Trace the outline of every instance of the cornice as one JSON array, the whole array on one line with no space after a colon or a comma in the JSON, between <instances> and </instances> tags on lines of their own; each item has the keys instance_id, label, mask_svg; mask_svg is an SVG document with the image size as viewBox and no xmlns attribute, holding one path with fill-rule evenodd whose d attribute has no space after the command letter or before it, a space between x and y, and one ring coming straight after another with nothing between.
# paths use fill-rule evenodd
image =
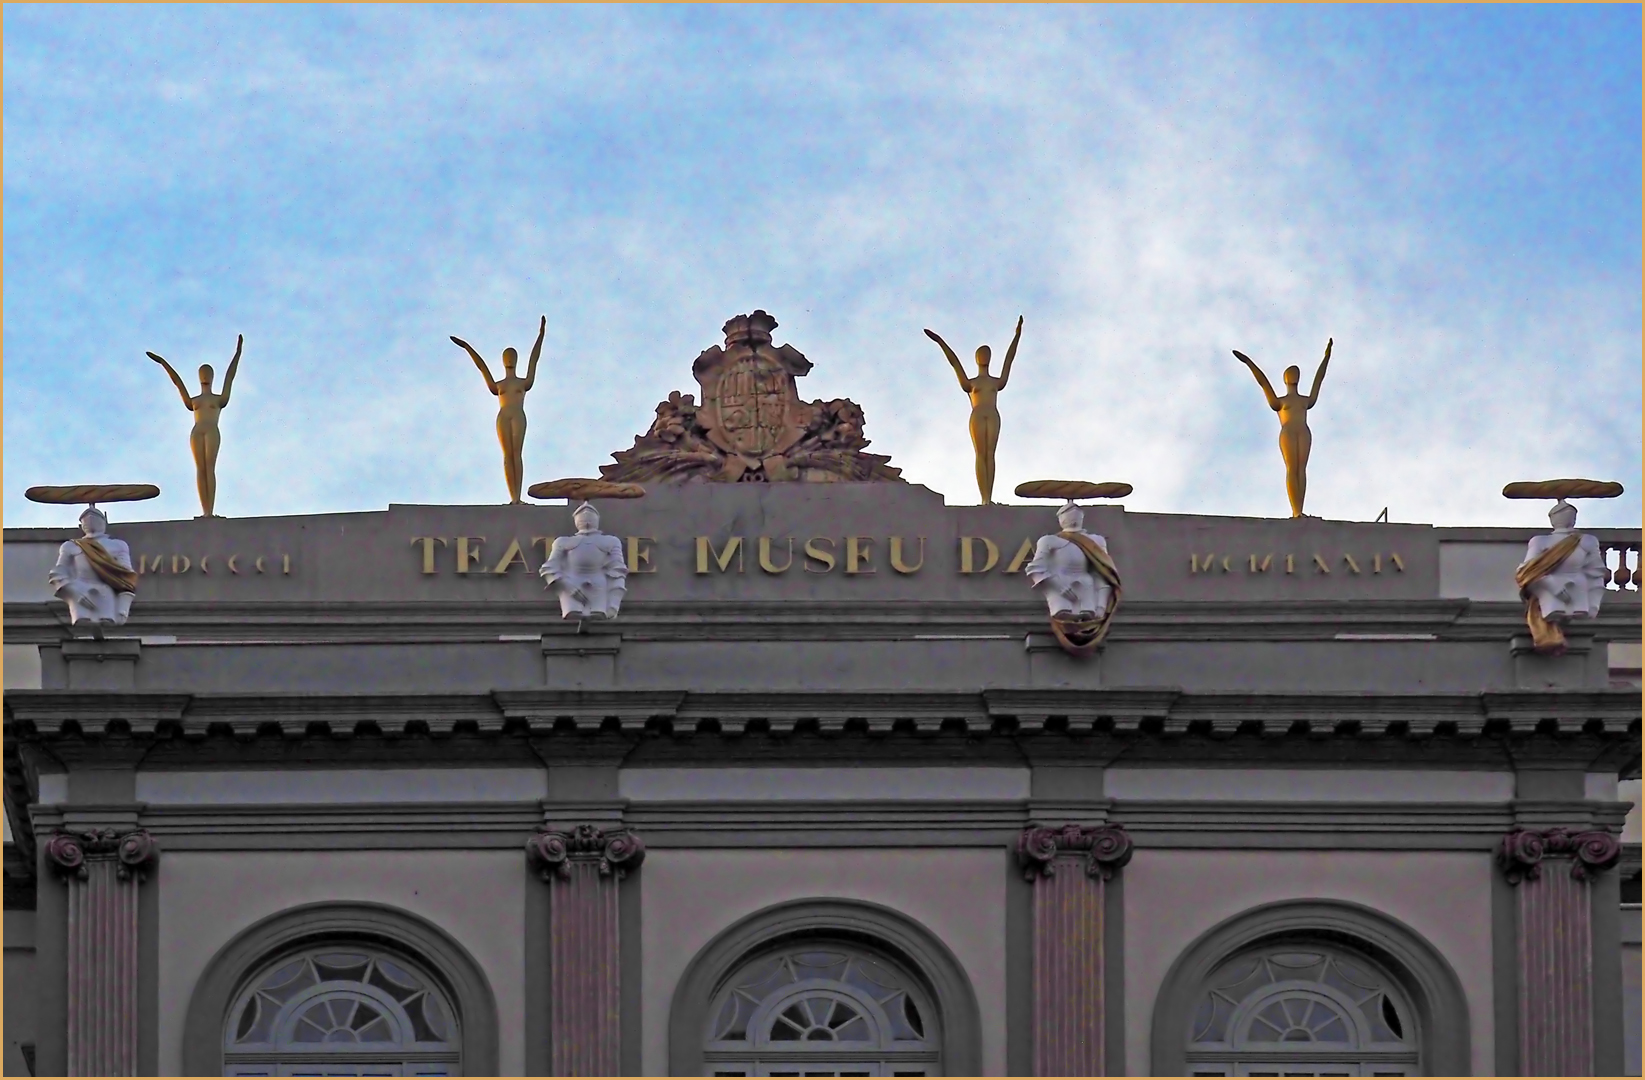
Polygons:
<instances>
[{"instance_id":1,"label":"cornice","mask_svg":"<svg viewBox=\"0 0 1645 1080\"><path fill-rule=\"evenodd\" d=\"M540 602L510 600L359 602L308 601L199 603L142 600L121 632L132 636L177 638L181 644L498 643L499 638L571 634ZM1043 608L1030 596L1018 601L849 601L625 602L621 627L624 641L901 640L942 633L1019 635L1044 630ZM1337 634L1427 634L1439 641L1498 640L1523 631L1523 607L1518 604L1457 599L1338 601L1155 602L1127 599L1124 617L1114 625L1109 641L1337 640ZM64 610L52 601L4 604L5 637L9 643L52 645L71 637ZM1600 615L1583 629L1601 640L1638 640L1641 615L1637 592L1608 592Z\"/></svg>"},{"instance_id":2,"label":"cornice","mask_svg":"<svg viewBox=\"0 0 1645 1080\"><path fill-rule=\"evenodd\" d=\"M1088 735L1227 738L1236 735L1424 739L1432 737L1587 735L1612 740L1638 737L1642 699L1633 689L1419 694L1306 693L1189 693L1167 687L1096 689L991 689L973 692L854 691L849 693L596 691L571 690L499 691L489 694L180 694L167 692L16 690L5 693L6 732L15 739L99 738L111 735L196 739L219 733L241 738L375 735L444 737L468 730L480 735L612 735L627 736L847 734L929 736L948 731L979 737L1021 738Z\"/></svg>"}]
</instances>

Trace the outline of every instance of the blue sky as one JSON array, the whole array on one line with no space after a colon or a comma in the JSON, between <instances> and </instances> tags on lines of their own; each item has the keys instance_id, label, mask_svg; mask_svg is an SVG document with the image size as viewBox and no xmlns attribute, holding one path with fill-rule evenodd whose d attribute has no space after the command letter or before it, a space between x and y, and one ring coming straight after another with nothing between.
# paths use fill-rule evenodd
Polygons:
<instances>
[{"instance_id":1,"label":"blue sky","mask_svg":"<svg viewBox=\"0 0 1645 1080\"><path fill-rule=\"evenodd\" d=\"M1625 498L1583 506L1585 525L1639 523L1641 382L1640 13L1638 6L758 8L8 7L4 24L4 511L7 524L67 523L72 514L22 500L31 483L154 482L165 494L122 515L183 518L196 513L186 411L145 350L223 371L239 332L248 340L224 429L217 510L232 516L381 508L390 502L491 502L505 499L490 394L448 334L464 336L494 361L505 345L528 349L540 314L549 318L544 363L528 405L527 481L591 474L644 428L668 390L696 391L689 365L729 316L763 306L816 365L801 394L859 400L875 449L953 502L975 502L963 394L922 328L934 327L961 351L1006 344L1018 313L1027 325L1003 411L999 491L1046 475L1133 482L1132 510L1285 515L1275 420L1230 349L1310 375L1329 335L1337 344L1314 424L1308 510L1334 518L1537 525L1546 507L1502 500L1505 481L1572 475L1623 481Z\"/></svg>"}]
</instances>

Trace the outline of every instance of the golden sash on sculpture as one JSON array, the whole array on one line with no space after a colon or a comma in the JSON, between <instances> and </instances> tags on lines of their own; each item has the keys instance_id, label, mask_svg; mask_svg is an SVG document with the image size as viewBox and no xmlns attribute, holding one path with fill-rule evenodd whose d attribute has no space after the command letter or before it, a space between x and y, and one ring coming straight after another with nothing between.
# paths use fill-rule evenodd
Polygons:
<instances>
[{"instance_id":1,"label":"golden sash on sculpture","mask_svg":"<svg viewBox=\"0 0 1645 1080\"><path fill-rule=\"evenodd\" d=\"M1526 620L1532 636L1533 648L1539 653L1555 653L1564 651L1566 642L1561 626L1543 617L1539 600L1530 593L1530 585L1554 571L1580 546L1582 534L1571 533L1519 567L1514 577L1526 606Z\"/></svg>"},{"instance_id":2,"label":"golden sash on sculpture","mask_svg":"<svg viewBox=\"0 0 1645 1080\"><path fill-rule=\"evenodd\" d=\"M1052 631L1060 646L1072 654L1082 656L1094 652L1105 639L1121 597L1121 582L1116 566L1106 551L1084 532L1076 530L1062 530L1056 536L1074 544L1084 556L1092 571L1110 586L1109 601L1105 609L1093 618L1083 613L1065 613L1051 616Z\"/></svg>"},{"instance_id":3,"label":"golden sash on sculpture","mask_svg":"<svg viewBox=\"0 0 1645 1080\"><path fill-rule=\"evenodd\" d=\"M88 536L83 536L70 541L78 546L97 577L117 593L136 593L139 574L135 570L123 565L98 540Z\"/></svg>"}]
</instances>

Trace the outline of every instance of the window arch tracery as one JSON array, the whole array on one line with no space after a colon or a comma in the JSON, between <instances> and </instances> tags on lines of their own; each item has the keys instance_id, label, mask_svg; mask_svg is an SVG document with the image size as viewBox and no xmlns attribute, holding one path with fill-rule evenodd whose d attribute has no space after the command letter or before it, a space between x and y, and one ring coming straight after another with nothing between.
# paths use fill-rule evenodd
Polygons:
<instances>
[{"instance_id":1,"label":"window arch tracery","mask_svg":"<svg viewBox=\"0 0 1645 1080\"><path fill-rule=\"evenodd\" d=\"M1221 962L1201 984L1190 1021L1186 1056L1191 1074L1198 1076L1405 1076L1417 1070L1420 1052L1416 1016L1396 980L1369 959L1343 947L1315 942L1278 942L1247 949Z\"/></svg>"},{"instance_id":2,"label":"window arch tracery","mask_svg":"<svg viewBox=\"0 0 1645 1080\"><path fill-rule=\"evenodd\" d=\"M376 947L328 944L282 955L249 980L230 1008L223 1034L223 1059L227 1075L442 1076L457 1072L460 1060L460 1035L455 1011L437 983L410 960Z\"/></svg>"},{"instance_id":3,"label":"window arch tracery","mask_svg":"<svg viewBox=\"0 0 1645 1080\"><path fill-rule=\"evenodd\" d=\"M940 1073L940 1041L937 1012L926 990L913 975L889 957L854 943L813 939L768 950L741 964L722 984L710 1005L703 1047L704 1070L715 1076L928 1076Z\"/></svg>"}]
</instances>

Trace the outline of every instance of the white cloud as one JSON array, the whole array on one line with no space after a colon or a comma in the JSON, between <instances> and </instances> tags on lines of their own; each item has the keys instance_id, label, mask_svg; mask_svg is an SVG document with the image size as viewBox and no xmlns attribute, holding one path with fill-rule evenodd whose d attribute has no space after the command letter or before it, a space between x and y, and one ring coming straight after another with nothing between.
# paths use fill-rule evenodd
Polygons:
<instances>
[{"instance_id":1,"label":"white cloud","mask_svg":"<svg viewBox=\"0 0 1645 1080\"><path fill-rule=\"evenodd\" d=\"M239 329L249 341L234 405L226 415L221 510L234 515L376 508L390 501L490 501L504 497L489 394L449 334L467 337L493 362L505 344L528 350L539 313L550 317L544 364L529 404L528 478L589 474L648 425L654 403L672 389L693 390L688 366L729 315L764 306L817 365L801 392L862 402L875 448L956 503L975 500L964 396L922 327L935 327L964 355L984 340L1002 352L1017 313L1028 317L1021 355L1003 399L999 498L1020 480L1049 475L1132 481L1136 510L1277 515L1287 512L1273 416L1229 349L1247 351L1275 377L1290 362L1311 375L1327 335L1338 343L1314 423L1309 510L1330 516L1464 523L1536 523L1541 510L1502 501L1502 482L1553 475L1593 475L1638 486L1640 437L1638 276L1574 265L1559 291L1527 295L1528 273L1482 261L1478 249L1359 176L1325 145L1310 87L1269 72L1249 33L1188 26L1153 52L1087 19L1012 9L892 17L887 39L866 43L807 24L744 19L736 50L712 31L625 12L545 25L499 12L349 15L366 42L356 56L277 32L246 65L190 63L149 75L196 118L158 134L169 153L120 162L129 134L107 128L48 147L45 132L6 128L27 168L7 178L8 201L72 172L77 196L142 214L150 180L229 200L245 161L210 159L252 137L258 161L290 154L290 170L258 187L341 185L368 168L406 205L375 209L372 223L297 220L279 206L239 207L233 250L177 279L157 267L138 290L112 296L94 261L73 259L43 311L7 309L7 522L58 520L18 500L22 484L99 478L161 482L164 516L194 513L185 413L142 349L221 367ZM66 378L10 348L23 336L97 376L89 429L59 421ZM1638 521L1637 489L1623 501L1585 511L1585 523ZM86 101L135 92L114 73ZM49 77L38 65L12 71L6 84Z\"/></svg>"}]
</instances>

